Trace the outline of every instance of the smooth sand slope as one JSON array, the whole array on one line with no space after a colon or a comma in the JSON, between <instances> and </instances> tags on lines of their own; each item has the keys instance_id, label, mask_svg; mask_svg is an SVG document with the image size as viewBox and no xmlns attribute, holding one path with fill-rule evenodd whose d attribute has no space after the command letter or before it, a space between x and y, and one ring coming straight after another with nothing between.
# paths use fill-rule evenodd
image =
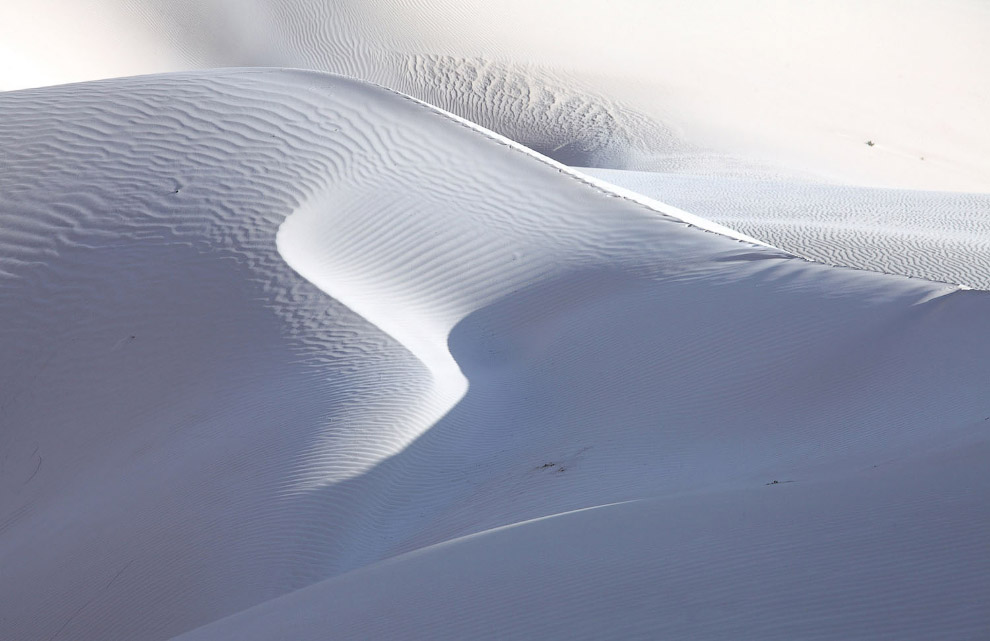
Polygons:
<instances>
[{"instance_id":1,"label":"smooth sand slope","mask_svg":"<svg viewBox=\"0 0 990 641\"><path fill-rule=\"evenodd\" d=\"M568 164L669 171L802 176L842 183L920 189L990 192L990 39L990 7L981 0L813 0L791 3L774 0L582 0L575 1L481 0L93 0L6 0L0 7L0 90L145 73L225 66L281 66L331 71L386 85L468 118Z\"/></svg>"},{"instance_id":2,"label":"smooth sand slope","mask_svg":"<svg viewBox=\"0 0 990 641\"><path fill-rule=\"evenodd\" d=\"M116 80L0 94L0 440L0 639L162 639L523 638L977 638L990 628L988 429L990 425L990 345L985 341L990 295L923 281L819 265L665 214L596 187L569 170L411 99L352 80L314 73L243 69Z\"/></svg>"},{"instance_id":3,"label":"smooth sand slope","mask_svg":"<svg viewBox=\"0 0 990 641\"><path fill-rule=\"evenodd\" d=\"M851 187L780 180L768 180L668 174L587 168L580 171L615 185L682 208L745 233L794 254L829 264L929 279L986 290L990 289L990 194L932 192Z\"/></svg>"}]
</instances>

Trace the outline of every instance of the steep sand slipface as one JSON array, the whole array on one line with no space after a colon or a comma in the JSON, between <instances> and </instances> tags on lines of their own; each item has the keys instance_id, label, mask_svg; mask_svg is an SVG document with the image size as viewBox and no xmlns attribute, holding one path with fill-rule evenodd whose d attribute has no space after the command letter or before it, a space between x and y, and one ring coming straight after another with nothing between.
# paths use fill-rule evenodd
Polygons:
<instances>
[{"instance_id":1,"label":"steep sand slipface","mask_svg":"<svg viewBox=\"0 0 990 641\"><path fill-rule=\"evenodd\" d=\"M390 634L414 638L498 636L594 637L612 631L717 638L973 637L988 627L987 478L985 467L990 359L984 335L988 295L922 281L823 266L707 230L597 187L569 170L406 97L350 80L315 73L233 70L116 80L0 95L0 318L0 410L4 454L0 490L0 638L163 639L191 631L191 638L353 638Z\"/></svg>"},{"instance_id":2,"label":"steep sand slipface","mask_svg":"<svg viewBox=\"0 0 990 641\"><path fill-rule=\"evenodd\" d=\"M382 0L359 2L352 0L180 0L164 3L141 0L99 0L82 6L70 0L10 0L0 7L0 40L7 65L0 76L0 88L16 88L143 73L223 66L261 65L319 69L377 82L436 104L572 165L686 172L710 169L723 173L800 176L861 185L984 192L990 189L990 131L984 115L990 108L990 11L982 1L815 0L808 2L710 0L531 2L524 0Z\"/></svg>"}]
</instances>

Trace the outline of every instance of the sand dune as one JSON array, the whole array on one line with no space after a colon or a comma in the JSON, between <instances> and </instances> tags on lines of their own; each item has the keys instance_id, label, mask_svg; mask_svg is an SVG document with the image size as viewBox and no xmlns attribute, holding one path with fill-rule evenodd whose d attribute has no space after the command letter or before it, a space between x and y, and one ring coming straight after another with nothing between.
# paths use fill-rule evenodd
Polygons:
<instances>
[{"instance_id":1,"label":"sand dune","mask_svg":"<svg viewBox=\"0 0 990 641\"><path fill-rule=\"evenodd\" d=\"M980 0L901 2L893 0L818 0L800 3L721 0L583 0L575 2L408 0L248 0L177 0L165 3L142 0L100 0L83 5L69 0L8 0L0 9L0 44L6 64L0 75L0 90L145 73L225 66L276 66L325 70L379 83L442 107L569 164L679 172L713 167L751 175L769 173L872 186L986 192L990 173L990 130L984 117L990 103L990 12Z\"/></svg>"},{"instance_id":2,"label":"sand dune","mask_svg":"<svg viewBox=\"0 0 990 641\"><path fill-rule=\"evenodd\" d=\"M61 639L368 638L687 636L694 638L972 638L988 628L987 478L988 295L947 285L815 264L679 212L610 190L505 139L402 95L351 79L310 72L239 69L121 79L0 94L0 353L3 466L0 470L0 638Z\"/></svg>"}]
</instances>

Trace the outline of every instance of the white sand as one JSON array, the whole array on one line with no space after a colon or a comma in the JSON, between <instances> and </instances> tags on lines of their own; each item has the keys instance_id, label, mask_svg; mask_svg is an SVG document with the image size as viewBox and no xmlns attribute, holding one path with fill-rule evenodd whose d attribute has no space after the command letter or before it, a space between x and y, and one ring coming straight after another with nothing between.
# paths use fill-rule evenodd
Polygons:
<instances>
[{"instance_id":1,"label":"white sand","mask_svg":"<svg viewBox=\"0 0 990 641\"><path fill-rule=\"evenodd\" d=\"M242 69L126 79L0 94L0 440L0 639L164 639L521 638L874 639L977 638L990 628L988 417L990 295L915 279L828 267L706 229L606 190L534 154L407 98L360 82L314 73Z\"/></svg>"},{"instance_id":2,"label":"white sand","mask_svg":"<svg viewBox=\"0 0 990 641\"><path fill-rule=\"evenodd\" d=\"M787 251L823 263L941 281L990 291L990 194L933 192L850 187L782 180L765 180L584 168L582 172L717 221Z\"/></svg>"},{"instance_id":3,"label":"white sand","mask_svg":"<svg viewBox=\"0 0 990 641\"><path fill-rule=\"evenodd\" d=\"M787 3L774 0L596 0L533 2L526 0L377 0L371 3L342 0L174 0L166 3L143 0L8 0L0 6L0 90L141 73L236 65L286 66L330 71L380 83L424 99L572 165L696 172L700 169L795 176L871 186L985 192L990 189L990 39L990 7L981 0L815 0Z\"/></svg>"},{"instance_id":4,"label":"white sand","mask_svg":"<svg viewBox=\"0 0 990 641\"><path fill-rule=\"evenodd\" d=\"M711 0L460 0L6 0L0 4L0 456L0 640L543 639L978 639L990 631L990 343L986 339L990 305L990 288L990 10L982 0L813 0L806 2Z\"/></svg>"}]
</instances>

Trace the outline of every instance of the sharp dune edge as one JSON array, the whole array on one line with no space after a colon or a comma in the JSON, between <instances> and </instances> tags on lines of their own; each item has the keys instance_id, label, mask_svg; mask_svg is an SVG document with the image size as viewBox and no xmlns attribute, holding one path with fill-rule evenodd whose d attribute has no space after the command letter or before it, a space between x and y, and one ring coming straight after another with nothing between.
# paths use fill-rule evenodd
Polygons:
<instances>
[{"instance_id":1,"label":"sharp dune edge","mask_svg":"<svg viewBox=\"0 0 990 641\"><path fill-rule=\"evenodd\" d=\"M0 415L3 459L0 469L0 639L646 638L767 639L981 638L990 627L990 561L985 534L990 523L988 294L928 281L815 264L646 206L415 100L359 81L311 72L240 69L128 78L0 94Z\"/></svg>"}]
</instances>

